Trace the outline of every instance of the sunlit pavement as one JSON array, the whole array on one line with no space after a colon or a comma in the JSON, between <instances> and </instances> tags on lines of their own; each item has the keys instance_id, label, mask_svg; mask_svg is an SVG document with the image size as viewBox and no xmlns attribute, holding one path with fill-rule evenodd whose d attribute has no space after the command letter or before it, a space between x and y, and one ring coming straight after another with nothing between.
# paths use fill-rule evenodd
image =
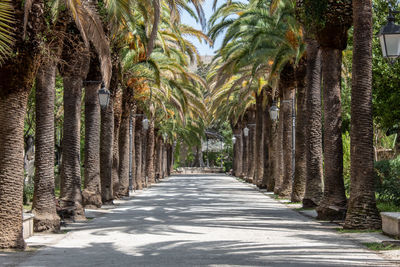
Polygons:
<instances>
[{"instance_id":1,"label":"sunlit pavement","mask_svg":"<svg viewBox=\"0 0 400 267\"><path fill-rule=\"evenodd\" d=\"M390 266L378 255L328 229L319 223L301 215L282 204L232 177L211 175L195 175L171 177L145 191L139 193L129 200L122 202L117 208L96 213L96 218L86 223L72 225L73 229L62 239L40 250L19 262L20 266Z\"/></svg>"}]
</instances>

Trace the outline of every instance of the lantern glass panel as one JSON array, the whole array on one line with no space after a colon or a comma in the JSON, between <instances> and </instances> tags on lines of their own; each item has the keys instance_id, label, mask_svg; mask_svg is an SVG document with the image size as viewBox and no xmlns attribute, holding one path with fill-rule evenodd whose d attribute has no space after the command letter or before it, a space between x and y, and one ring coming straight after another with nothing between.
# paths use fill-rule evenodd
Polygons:
<instances>
[{"instance_id":1,"label":"lantern glass panel","mask_svg":"<svg viewBox=\"0 0 400 267\"><path fill-rule=\"evenodd\" d=\"M108 106L110 97L110 92L107 90L103 88L99 90L98 95L99 99L99 103L101 107L102 108L106 108Z\"/></svg>"},{"instance_id":2,"label":"lantern glass panel","mask_svg":"<svg viewBox=\"0 0 400 267\"><path fill-rule=\"evenodd\" d=\"M249 134L249 128L245 127L243 131L245 137L247 137Z\"/></svg>"},{"instance_id":3,"label":"lantern glass panel","mask_svg":"<svg viewBox=\"0 0 400 267\"><path fill-rule=\"evenodd\" d=\"M142 125L144 130L147 131L149 127L149 120L146 118L142 120Z\"/></svg>"},{"instance_id":4,"label":"lantern glass panel","mask_svg":"<svg viewBox=\"0 0 400 267\"><path fill-rule=\"evenodd\" d=\"M392 34L383 34L379 36L383 55L383 57L388 58L396 58L400 56L400 34L396 33Z\"/></svg>"}]
</instances>

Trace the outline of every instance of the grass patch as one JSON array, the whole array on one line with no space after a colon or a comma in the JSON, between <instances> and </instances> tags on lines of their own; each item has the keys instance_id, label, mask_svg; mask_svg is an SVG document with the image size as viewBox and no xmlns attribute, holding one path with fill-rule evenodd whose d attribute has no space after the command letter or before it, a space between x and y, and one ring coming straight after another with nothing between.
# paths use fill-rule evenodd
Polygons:
<instances>
[{"instance_id":1,"label":"grass patch","mask_svg":"<svg viewBox=\"0 0 400 267\"><path fill-rule=\"evenodd\" d=\"M400 249L400 246L392 244L390 244L386 245L381 243L375 242L371 242L373 243L363 243L368 249L376 251L385 250L396 250Z\"/></svg>"},{"instance_id":2,"label":"grass patch","mask_svg":"<svg viewBox=\"0 0 400 267\"><path fill-rule=\"evenodd\" d=\"M32 209L32 203L27 203L29 204L24 204L23 207L24 210L27 211L31 211Z\"/></svg>"},{"instance_id":3,"label":"grass patch","mask_svg":"<svg viewBox=\"0 0 400 267\"><path fill-rule=\"evenodd\" d=\"M302 204L302 202L291 202L287 203L287 204L291 205Z\"/></svg>"},{"instance_id":4,"label":"grass patch","mask_svg":"<svg viewBox=\"0 0 400 267\"><path fill-rule=\"evenodd\" d=\"M389 202L383 202L379 201L378 203L377 201L377 207L380 212L400 212L400 206L393 204L395 203Z\"/></svg>"},{"instance_id":5,"label":"grass patch","mask_svg":"<svg viewBox=\"0 0 400 267\"><path fill-rule=\"evenodd\" d=\"M382 230L364 230L350 229L336 228L336 230L340 233L382 233Z\"/></svg>"}]
</instances>

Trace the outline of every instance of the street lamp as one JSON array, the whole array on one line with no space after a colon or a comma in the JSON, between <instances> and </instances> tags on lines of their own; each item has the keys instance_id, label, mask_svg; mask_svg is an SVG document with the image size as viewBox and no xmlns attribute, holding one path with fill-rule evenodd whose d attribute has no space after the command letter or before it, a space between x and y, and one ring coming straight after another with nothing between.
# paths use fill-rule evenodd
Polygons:
<instances>
[{"instance_id":1,"label":"street lamp","mask_svg":"<svg viewBox=\"0 0 400 267\"><path fill-rule=\"evenodd\" d=\"M107 107L109 103L110 98L110 94L109 90L106 89L105 84L106 83L102 82L101 88L98 92L99 103L102 109L108 108Z\"/></svg>"},{"instance_id":2,"label":"street lamp","mask_svg":"<svg viewBox=\"0 0 400 267\"><path fill-rule=\"evenodd\" d=\"M382 27L378 35L380 41L383 57L393 59L400 57L400 26L395 23L395 17L392 15L400 13L399 11L393 11L389 8L389 14L387 18L387 24Z\"/></svg>"},{"instance_id":3,"label":"street lamp","mask_svg":"<svg viewBox=\"0 0 400 267\"><path fill-rule=\"evenodd\" d=\"M149 120L145 117L142 121L142 125L144 130L147 131L149 128Z\"/></svg>"},{"instance_id":4,"label":"street lamp","mask_svg":"<svg viewBox=\"0 0 400 267\"><path fill-rule=\"evenodd\" d=\"M246 138L249 134L249 128L246 126L243 130L244 135Z\"/></svg>"},{"instance_id":5,"label":"street lamp","mask_svg":"<svg viewBox=\"0 0 400 267\"><path fill-rule=\"evenodd\" d=\"M276 105L276 102L274 101L270 109L269 108L270 117L272 121L276 121L278 119L279 109Z\"/></svg>"},{"instance_id":6,"label":"street lamp","mask_svg":"<svg viewBox=\"0 0 400 267\"><path fill-rule=\"evenodd\" d=\"M234 135L232 138L232 143L235 144L237 139Z\"/></svg>"}]
</instances>

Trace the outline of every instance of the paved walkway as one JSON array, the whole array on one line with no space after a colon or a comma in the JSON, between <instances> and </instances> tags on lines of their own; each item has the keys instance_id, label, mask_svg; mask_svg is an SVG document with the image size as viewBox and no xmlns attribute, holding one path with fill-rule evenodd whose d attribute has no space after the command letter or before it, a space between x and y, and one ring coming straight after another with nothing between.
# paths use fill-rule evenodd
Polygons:
<instances>
[{"instance_id":1,"label":"paved walkway","mask_svg":"<svg viewBox=\"0 0 400 267\"><path fill-rule=\"evenodd\" d=\"M65 237L54 244L42 249L19 262L20 266L160 266L335 266L389 266L380 256L341 236L333 230L327 230L325 226L301 215L275 200L228 176L196 175L198 176L174 176L145 191L139 193L132 199L124 202L114 209L100 211L96 213L96 218L86 223L74 225L75 229L69 232Z\"/></svg>"}]
</instances>

